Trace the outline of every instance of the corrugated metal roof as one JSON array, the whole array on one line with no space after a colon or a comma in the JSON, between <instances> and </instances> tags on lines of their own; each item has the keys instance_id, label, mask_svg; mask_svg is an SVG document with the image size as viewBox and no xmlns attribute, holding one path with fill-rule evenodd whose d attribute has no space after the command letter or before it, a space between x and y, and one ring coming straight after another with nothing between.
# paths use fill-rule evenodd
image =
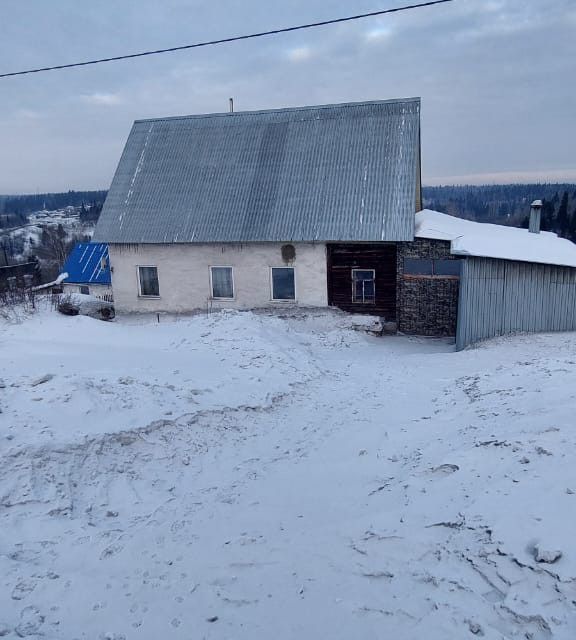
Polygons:
<instances>
[{"instance_id":1,"label":"corrugated metal roof","mask_svg":"<svg viewBox=\"0 0 576 640\"><path fill-rule=\"evenodd\" d=\"M413 240L419 161L419 98L251 112L241 112L136 121L129 136L93 238L111 243L163 243L277 241L400 241Z\"/></svg>"},{"instance_id":2,"label":"corrugated metal roof","mask_svg":"<svg viewBox=\"0 0 576 640\"><path fill-rule=\"evenodd\" d=\"M63 273L67 273L68 277L63 281L66 283L111 285L111 279L108 246L106 243L77 243L69 255L63 268Z\"/></svg>"}]
</instances>

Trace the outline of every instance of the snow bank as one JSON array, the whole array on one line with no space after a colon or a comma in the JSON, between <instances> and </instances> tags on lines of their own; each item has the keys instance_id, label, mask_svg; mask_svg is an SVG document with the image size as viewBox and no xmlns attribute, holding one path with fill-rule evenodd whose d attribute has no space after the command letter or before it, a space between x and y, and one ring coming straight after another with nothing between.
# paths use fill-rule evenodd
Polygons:
<instances>
[{"instance_id":1,"label":"snow bank","mask_svg":"<svg viewBox=\"0 0 576 640\"><path fill-rule=\"evenodd\" d=\"M555 233L545 232L535 234L519 228L469 221L431 210L424 210L416 213L416 237L451 241L451 253L455 255L473 256L576 267L576 245L568 240L560 238Z\"/></svg>"},{"instance_id":2,"label":"snow bank","mask_svg":"<svg viewBox=\"0 0 576 640\"><path fill-rule=\"evenodd\" d=\"M13 445L35 442L64 441L144 427L155 420L210 410L244 406L263 407L290 390L293 385L303 383L319 374L319 368L306 346L288 324L276 318L243 313L229 312L198 316L175 322L107 323L81 316L70 317L48 311L41 311L23 323L5 328L2 337L2 358L0 364L0 378L7 384L2 399L3 419L0 425L0 437L10 437ZM37 386L32 383L43 374L51 374L51 380ZM80 294L72 294L77 301L91 298Z\"/></svg>"},{"instance_id":3,"label":"snow bank","mask_svg":"<svg viewBox=\"0 0 576 640\"><path fill-rule=\"evenodd\" d=\"M17 327L1 327L0 438L0 635L9 638L148 640L194 638L264 640L379 638L443 640L455 638L573 640L576 627L576 553L573 542L576 520L574 389L576 385L576 336L569 334L506 337L457 354L446 341L372 337L344 328L342 314L295 315L285 318L230 312L159 324L142 319L113 323L41 313Z\"/></svg>"}]
</instances>

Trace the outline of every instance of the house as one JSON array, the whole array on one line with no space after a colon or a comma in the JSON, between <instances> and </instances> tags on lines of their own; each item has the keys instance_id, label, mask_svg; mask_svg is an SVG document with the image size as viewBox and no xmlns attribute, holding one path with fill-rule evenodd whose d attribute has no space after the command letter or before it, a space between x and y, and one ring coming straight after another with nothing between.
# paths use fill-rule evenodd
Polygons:
<instances>
[{"instance_id":1,"label":"house","mask_svg":"<svg viewBox=\"0 0 576 640\"><path fill-rule=\"evenodd\" d=\"M576 329L576 320L566 297L574 288L555 287L557 277L572 283L576 261L555 262L554 252L561 247L571 257L576 246L551 234L532 234L527 231L471 223L430 211L421 212L420 145L420 99L406 99L247 112L211 114L136 121L129 136L93 237L95 241L108 244L116 312L190 312L201 309L238 308L337 307L348 312L376 315L400 332L433 336L456 336L459 349L482 338L514 330ZM528 288L532 299L541 294L540 313L512 302ZM494 256L489 248L497 235L505 250ZM497 294L490 287L502 275ZM529 248L537 245L543 249L533 253ZM542 248L551 242L554 251Z\"/></svg>"},{"instance_id":2,"label":"house","mask_svg":"<svg viewBox=\"0 0 576 640\"><path fill-rule=\"evenodd\" d=\"M400 243L414 240L415 213L420 207L420 99L410 99L181 117L136 121L129 136L93 238L109 245L115 303L119 312L186 312L198 309L231 307L243 309L295 305L311 307L338 306L351 312L374 313L396 323L396 264Z\"/></svg>"},{"instance_id":3,"label":"house","mask_svg":"<svg viewBox=\"0 0 576 640\"><path fill-rule=\"evenodd\" d=\"M76 244L69 255L64 265L61 276L58 280L58 284L64 293L78 293L87 294L110 301L112 297L112 292L108 246L104 243L82 242Z\"/></svg>"}]
</instances>

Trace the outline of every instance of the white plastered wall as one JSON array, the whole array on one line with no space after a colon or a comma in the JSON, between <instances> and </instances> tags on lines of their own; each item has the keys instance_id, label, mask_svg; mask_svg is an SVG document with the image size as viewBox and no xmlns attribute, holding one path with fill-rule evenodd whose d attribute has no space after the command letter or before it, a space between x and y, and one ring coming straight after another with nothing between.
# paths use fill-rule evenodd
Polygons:
<instances>
[{"instance_id":1,"label":"white plastered wall","mask_svg":"<svg viewBox=\"0 0 576 640\"><path fill-rule=\"evenodd\" d=\"M289 264L283 262L281 252L282 243L249 243L245 244L156 244L110 245L109 249L115 306L118 312L187 312L210 307L214 309L223 308L245 309L291 305L327 307L327 279L326 248L325 244L293 243L297 253L294 262ZM270 267L291 266L295 267L296 301L271 301ZM233 300L211 300L209 266L232 266L235 295ZM160 298L139 297L137 266L156 266L158 271Z\"/></svg>"},{"instance_id":2,"label":"white plastered wall","mask_svg":"<svg viewBox=\"0 0 576 640\"><path fill-rule=\"evenodd\" d=\"M84 285L73 283L63 283L63 289L64 293L81 293L82 286L87 286L89 290L89 294L97 297L112 294L112 288L108 285L92 284Z\"/></svg>"}]
</instances>

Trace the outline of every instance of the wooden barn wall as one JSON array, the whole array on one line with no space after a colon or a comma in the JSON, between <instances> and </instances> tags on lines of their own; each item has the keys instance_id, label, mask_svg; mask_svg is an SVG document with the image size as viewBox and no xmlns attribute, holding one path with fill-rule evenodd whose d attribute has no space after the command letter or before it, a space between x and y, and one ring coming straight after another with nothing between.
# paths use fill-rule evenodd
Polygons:
<instances>
[{"instance_id":1,"label":"wooden barn wall","mask_svg":"<svg viewBox=\"0 0 576 640\"><path fill-rule=\"evenodd\" d=\"M329 305L338 307L346 312L379 315L387 321L396 321L396 287L397 249L395 244L378 243L380 244L360 243L356 244L327 244L328 274L328 299ZM375 304L361 304L352 302L352 272L353 268L366 269L376 269L375 288L376 297Z\"/></svg>"},{"instance_id":2,"label":"wooden barn wall","mask_svg":"<svg viewBox=\"0 0 576 640\"><path fill-rule=\"evenodd\" d=\"M481 340L517 332L544 332L576 330L576 268L482 258L467 258L462 266L460 286L456 346L458 350Z\"/></svg>"}]
</instances>

